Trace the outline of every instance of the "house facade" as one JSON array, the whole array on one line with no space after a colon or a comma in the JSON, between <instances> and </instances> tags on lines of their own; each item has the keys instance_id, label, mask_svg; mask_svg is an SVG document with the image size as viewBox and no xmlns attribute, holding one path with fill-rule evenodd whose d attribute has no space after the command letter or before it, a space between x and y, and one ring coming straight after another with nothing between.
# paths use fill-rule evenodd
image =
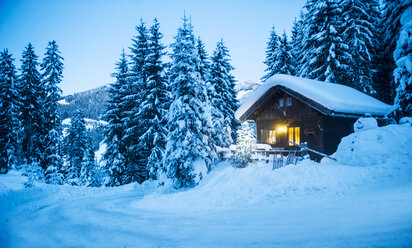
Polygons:
<instances>
[{"instance_id":1,"label":"house facade","mask_svg":"<svg viewBox=\"0 0 412 248\"><path fill-rule=\"evenodd\" d=\"M292 142L299 144L306 142L308 147L329 155L335 152L341 138L353 132L353 124L359 117L370 115L376 118L381 125L387 123L386 115L392 111L392 106L383 103L352 88L343 85L328 83L286 75L276 75L269 79L246 99L236 113L236 117L242 121L253 120L256 124L257 143L270 144L273 149L296 149ZM315 154L310 155L316 159Z\"/></svg>"}]
</instances>

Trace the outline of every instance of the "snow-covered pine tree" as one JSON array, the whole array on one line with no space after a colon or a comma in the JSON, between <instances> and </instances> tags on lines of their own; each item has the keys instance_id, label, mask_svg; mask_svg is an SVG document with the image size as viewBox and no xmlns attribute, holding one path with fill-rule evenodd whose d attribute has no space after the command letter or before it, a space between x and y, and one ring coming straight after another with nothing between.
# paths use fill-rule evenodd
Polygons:
<instances>
[{"instance_id":1,"label":"snow-covered pine tree","mask_svg":"<svg viewBox=\"0 0 412 248\"><path fill-rule=\"evenodd\" d=\"M45 139L45 148L46 146L45 153L46 153L45 162L47 164L47 168L45 172L45 179L46 183L53 184L63 184L64 180L64 172L62 171L63 161L61 156L62 138L62 133L60 128L52 128L48 133Z\"/></svg>"},{"instance_id":2,"label":"snow-covered pine tree","mask_svg":"<svg viewBox=\"0 0 412 248\"><path fill-rule=\"evenodd\" d=\"M199 61L198 67L198 71L202 80L206 83L206 87L208 100L208 106L205 106L209 109L208 111L210 112L213 124L213 127L210 132L214 140L215 145L220 146L218 139L217 141L218 135L222 138L220 134L222 131L218 134L217 131L223 127L224 117L222 112L215 106L219 104L217 102L223 105L222 99L218 97L216 90L214 86L211 81L211 64L205 46L200 37L198 37L196 45L198 59ZM230 131L226 133L227 139L231 139L231 135ZM215 104L213 104L212 100L215 100Z\"/></svg>"},{"instance_id":3,"label":"snow-covered pine tree","mask_svg":"<svg viewBox=\"0 0 412 248\"><path fill-rule=\"evenodd\" d=\"M291 75L295 75L294 57L292 55L291 49L286 33L284 32L279 42L279 46L274 55L274 59L275 59L272 69L275 74L279 73L284 74Z\"/></svg>"},{"instance_id":4,"label":"snow-covered pine tree","mask_svg":"<svg viewBox=\"0 0 412 248\"><path fill-rule=\"evenodd\" d=\"M273 68L275 61L276 52L279 46L280 39L278 35L277 35L274 27L273 25L270 35L268 43L267 41L266 55L266 59L264 63L267 67L265 70L266 74L261 78L262 81L266 81L269 78L276 74L277 72L273 70Z\"/></svg>"},{"instance_id":5,"label":"snow-covered pine tree","mask_svg":"<svg viewBox=\"0 0 412 248\"><path fill-rule=\"evenodd\" d=\"M219 41L211 59L210 80L212 86L213 86L216 93L214 97L210 99L213 108L218 109L222 115L221 120L215 118L214 123L222 125L219 127L216 126L214 136L216 144L221 147L228 147L236 141L237 133L240 123L234 116L235 111L238 109L239 105L237 98L237 94L234 88L235 86L235 80L231 72L234 68L230 65L229 52L224 44L223 40Z\"/></svg>"},{"instance_id":6,"label":"snow-covered pine tree","mask_svg":"<svg viewBox=\"0 0 412 248\"><path fill-rule=\"evenodd\" d=\"M341 23L340 19L342 12L337 0L308 0L305 7L307 10L305 17L304 43L302 49L302 56L300 61L301 67L299 74L300 76L328 82L346 84L353 87L349 82L348 77L350 67L349 66L352 60L351 56L348 51L349 47L344 42L341 32Z\"/></svg>"},{"instance_id":7,"label":"snow-covered pine tree","mask_svg":"<svg viewBox=\"0 0 412 248\"><path fill-rule=\"evenodd\" d=\"M349 46L349 51L353 62L349 64L350 68L350 72L347 78L351 84L358 90L367 94L372 95L376 93L373 87L373 74L376 68L374 68L374 60L376 55L377 43L377 29L378 31L377 20L379 16L379 12L377 8L378 2L377 0L343 0L340 4L343 11L342 14L343 19L342 28L342 35L345 44Z\"/></svg>"},{"instance_id":8,"label":"snow-covered pine tree","mask_svg":"<svg viewBox=\"0 0 412 248\"><path fill-rule=\"evenodd\" d=\"M300 14L300 18L299 20L295 20L292 27L291 46L291 51L293 59L294 67L295 71L293 75L296 75L300 70L300 64L296 62L301 60L299 59L302 54L303 36L303 29L304 25L303 20L302 21L304 15L302 11Z\"/></svg>"},{"instance_id":9,"label":"snow-covered pine tree","mask_svg":"<svg viewBox=\"0 0 412 248\"><path fill-rule=\"evenodd\" d=\"M236 143L236 149L234 153L234 157L233 158L235 162L239 163L239 167L244 167L249 163L252 161L252 157L254 149L255 149L254 146L256 142L256 135L254 130L252 127L253 123L249 122L250 121L246 121L242 123L241 127L242 128L238 130L238 137Z\"/></svg>"},{"instance_id":10,"label":"snow-covered pine tree","mask_svg":"<svg viewBox=\"0 0 412 248\"><path fill-rule=\"evenodd\" d=\"M197 38L196 46L199 62L199 66L198 70L203 81L208 82L210 79L210 64L209 57L205 48L205 44L202 41L200 37Z\"/></svg>"},{"instance_id":11,"label":"snow-covered pine tree","mask_svg":"<svg viewBox=\"0 0 412 248\"><path fill-rule=\"evenodd\" d=\"M100 183L99 176L97 172L95 157L95 154L91 147L88 147L85 152L83 159L81 170L80 172L79 185L90 187L97 187L101 186Z\"/></svg>"},{"instance_id":12,"label":"snow-covered pine tree","mask_svg":"<svg viewBox=\"0 0 412 248\"><path fill-rule=\"evenodd\" d=\"M56 41L51 41L47 46L45 56L41 65L42 75L42 85L44 88L46 95L44 102L43 109L44 107L45 125L48 130L55 129L60 126L60 119L58 111L59 104L58 102L61 98L61 90L58 85L62 81L63 75L63 59L57 45Z\"/></svg>"},{"instance_id":13,"label":"snow-covered pine tree","mask_svg":"<svg viewBox=\"0 0 412 248\"><path fill-rule=\"evenodd\" d=\"M44 126L43 126L45 134L43 141L45 148L44 158L42 162L43 166L47 168L46 173L46 182L51 183L57 182L56 183L60 184L60 178L63 176L56 175L60 173L62 165L62 161L60 152L61 140L60 136L62 135L61 121L58 110L59 106L58 100L59 101L61 97L61 90L58 84L62 81L63 65L63 59L58 48L56 41L49 42L41 67L42 72L42 86L45 92L45 97L43 107L43 115ZM50 176L49 173L55 174Z\"/></svg>"},{"instance_id":14,"label":"snow-covered pine tree","mask_svg":"<svg viewBox=\"0 0 412 248\"><path fill-rule=\"evenodd\" d=\"M72 118L70 126L68 129L68 133L64 140L64 152L66 160L66 166L65 171L67 174L67 179L70 184L79 185L79 179L83 160L86 153L89 148L89 142L88 138L86 134L86 129L83 111L79 109Z\"/></svg>"},{"instance_id":15,"label":"snow-covered pine tree","mask_svg":"<svg viewBox=\"0 0 412 248\"><path fill-rule=\"evenodd\" d=\"M34 49L31 43L29 43L22 55L21 75L19 80L20 84L22 100L21 118L23 138L22 139L22 156L26 163L29 164L33 162L39 163L43 160L44 150L43 140L45 133L43 117L43 100L45 97L45 92L42 87L40 74L37 68L39 64L37 61L38 57L34 52Z\"/></svg>"},{"instance_id":16,"label":"snow-covered pine tree","mask_svg":"<svg viewBox=\"0 0 412 248\"><path fill-rule=\"evenodd\" d=\"M149 51L145 65L145 70L147 74L147 80L142 95L142 102L140 106L140 110L137 115L140 117L143 135L139 138L138 149L141 151L146 162L150 178L155 179L158 177L158 173L164 173L163 162L163 158L166 144L167 126L167 115L171 97L168 88L168 83L164 74L164 65L162 61L165 46L160 42L163 36L159 29L161 27L155 18L154 23L150 30L150 34L148 40L148 47Z\"/></svg>"},{"instance_id":17,"label":"snow-covered pine tree","mask_svg":"<svg viewBox=\"0 0 412 248\"><path fill-rule=\"evenodd\" d=\"M143 98L142 94L145 89L145 84L147 80L146 61L149 53L148 46L148 31L144 22L141 20L140 25L136 27L138 34L132 41L133 41L132 47L130 47L131 53L130 57L131 61L131 66L129 76L127 82L126 92L124 97L125 115L124 121L125 125L125 134L122 141L126 147L125 164L126 169L125 174L124 183L137 182L141 183L148 178L148 171L146 167L147 160L142 151L140 151L138 146L140 137L143 135L143 124L139 115L141 103Z\"/></svg>"},{"instance_id":18,"label":"snow-covered pine tree","mask_svg":"<svg viewBox=\"0 0 412 248\"><path fill-rule=\"evenodd\" d=\"M394 78L396 89L396 95L394 103L396 107L394 114L399 119L403 117L408 117L412 116L412 4L402 13L400 20L401 27L399 36L394 54L394 59L396 62L397 67L394 71Z\"/></svg>"},{"instance_id":19,"label":"snow-covered pine tree","mask_svg":"<svg viewBox=\"0 0 412 248\"><path fill-rule=\"evenodd\" d=\"M16 74L16 69L13 63L14 59L6 48L4 51L0 53L0 174L7 173L9 169L17 165L18 161L18 150L20 133L20 127L21 123L19 118L19 114L21 105L21 98L18 86L18 80Z\"/></svg>"},{"instance_id":20,"label":"snow-covered pine tree","mask_svg":"<svg viewBox=\"0 0 412 248\"><path fill-rule=\"evenodd\" d=\"M380 33L381 45L379 49L378 68L378 73L376 82L376 86L379 98L388 103L389 104L393 104L395 96L395 88L393 73L396 66L393 55L396 48L396 44L399 37L401 25L400 22L400 18L405 9L412 4L410 0L383 0L381 3L382 9L382 13L380 25Z\"/></svg>"},{"instance_id":21,"label":"snow-covered pine tree","mask_svg":"<svg viewBox=\"0 0 412 248\"><path fill-rule=\"evenodd\" d=\"M211 127L210 113L207 110L207 94L205 82L202 80L197 68L199 63L196 48L195 39L193 33L193 27L185 16L182 25L178 30L175 41L172 45L173 51L171 55L173 61L171 69L171 87L173 90L173 100L169 110L167 142L164 163L167 170L168 177L172 179L175 188L191 187L197 184L205 174L212 169L216 156L216 152L213 140L208 132Z\"/></svg>"},{"instance_id":22,"label":"snow-covered pine tree","mask_svg":"<svg viewBox=\"0 0 412 248\"><path fill-rule=\"evenodd\" d=\"M105 160L108 173L109 180L107 184L109 186L118 186L124 184L124 180L126 168L125 157L126 153L126 149L123 142L125 123L124 124L125 114L124 97L125 97L128 84L128 62L123 49L119 62L116 63L116 71L113 75L116 79L116 81L110 85L109 92L109 100L108 100L106 113L104 118L108 123L105 135L106 151L104 155L103 154Z\"/></svg>"}]
</instances>

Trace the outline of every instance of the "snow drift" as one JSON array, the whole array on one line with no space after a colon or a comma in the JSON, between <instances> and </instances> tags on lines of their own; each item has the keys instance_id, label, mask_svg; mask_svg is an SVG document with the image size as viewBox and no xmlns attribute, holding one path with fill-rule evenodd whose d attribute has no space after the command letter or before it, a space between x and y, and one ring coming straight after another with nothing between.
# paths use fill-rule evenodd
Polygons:
<instances>
[{"instance_id":1,"label":"snow drift","mask_svg":"<svg viewBox=\"0 0 412 248\"><path fill-rule=\"evenodd\" d=\"M412 145L412 129L410 125L389 125L383 127L362 131L356 132L346 137L344 137L338 147L337 151L334 155L340 163L347 165L364 166L383 164L389 162L398 163L404 161L411 163L412 159L411 149Z\"/></svg>"},{"instance_id":2,"label":"snow drift","mask_svg":"<svg viewBox=\"0 0 412 248\"><path fill-rule=\"evenodd\" d=\"M372 184L374 189L387 186L397 180L402 181L409 180L412 173L411 155L410 148L412 144L412 127L405 125L392 125L388 126L356 132L344 138L334 156L338 159L338 162L326 159L319 164L309 160L305 160L295 165L290 165L272 171L271 163L259 162L251 165L244 169L233 168L229 163L221 164L211 173L195 188L187 191L171 194L157 193L148 195L142 200L136 201L133 205L137 208L168 211L179 211L183 209L187 211L200 211L209 209L225 209L236 208L254 205L263 205L272 206L286 199L297 199L311 195L326 196L334 196L364 187L368 189Z\"/></svg>"}]
</instances>

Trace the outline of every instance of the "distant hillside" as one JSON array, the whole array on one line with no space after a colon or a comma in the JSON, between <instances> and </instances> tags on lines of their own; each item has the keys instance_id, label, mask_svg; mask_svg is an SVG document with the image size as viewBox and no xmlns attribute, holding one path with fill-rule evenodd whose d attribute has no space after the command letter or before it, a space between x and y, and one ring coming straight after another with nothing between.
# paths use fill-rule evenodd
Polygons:
<instances>
[{"instance_id":1,"label":"distant hillside","mask_svg":"<svg viewBox=\"0 0 412 248\"><path fill-rule=\"evenodd\" d=\"M98 88L82 92L76 93L72 95L65 96L59 101L60 107L61 118L64 119L72 117L75 112L80 109L84 110L85 117L90 119L99 120L105 112L106 106L106 102L108 98L108 92L109 86L103 86Z\"/></svg>"},{"instance_id":2,"label":"distant hillside","mask_svg":"<svg viewBox=\"0 0 412 248\"><path fill-rule=\"evenodd\" d=\"M101 119L106 109L106 102L108 98L108 94L109 86L106 85L98 88L65 96L59 101L60 105L60 111L62 119L71 118L77 110L82 109L84 112L86 118L97 120ZM238 98L241 103L254 89L255 89L262 84L260 82L252 81L240 81L236 83L235 89L238 93Z\"/></svg>"},{"instance_id":3,"label":"distant hillside","mask_svg":"<svg viewBox=\"0 0 412 248\"><path fill-rule=\"evenodd\" d=\"M235 89L238 93L237 98L239 101L241 105L245 99L249 96L252 91L253 91L262 84L261 82L257 81L252 81L248 80L246 81L238 81L235 86Z\"/></svg>"}]
</instances>

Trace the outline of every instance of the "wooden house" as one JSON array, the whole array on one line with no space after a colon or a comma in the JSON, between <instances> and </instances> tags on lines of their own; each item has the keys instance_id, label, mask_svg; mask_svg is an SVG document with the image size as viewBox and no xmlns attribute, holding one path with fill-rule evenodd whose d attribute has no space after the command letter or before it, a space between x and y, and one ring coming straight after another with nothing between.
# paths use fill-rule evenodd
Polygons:
<instances>
[{"instance_id":1,"label":"wooden house","mask_svg":"<svg viewBox=\"0 0 412 248\"><path fill-rule=\"evenodd\" d=\"M236 112L236 117L242 121L253 120L256 124L257 143L268 144L277 149L289 149L294 148L290 141L300 144L307 141L307 147L329 155L335 152L341 138L353 132L353 124L359 118L366 115L370 115L376 118L381 125L388 121L386 115L392 111L392 107L374 98L347 86L307 79L286 75L275 75L269 79L249 96ZM315 155L311 154L312 159L319 159Z\"/></svg>"}]
</instances>

